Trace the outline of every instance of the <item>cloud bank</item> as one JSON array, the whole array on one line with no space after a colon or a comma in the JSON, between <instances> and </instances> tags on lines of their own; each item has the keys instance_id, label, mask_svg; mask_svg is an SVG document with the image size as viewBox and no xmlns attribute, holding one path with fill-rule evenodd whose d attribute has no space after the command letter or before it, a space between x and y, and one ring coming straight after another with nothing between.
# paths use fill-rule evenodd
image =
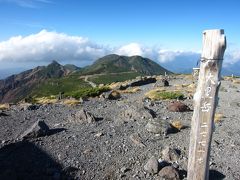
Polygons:
<instances>
[{"instance_id":1,"label":"cloud bank","mask_svg":"<svg viewBox=\"0 0 240 180\"><path fill-rule=\"evenodd\" d=\"M57 60L61 62L66 61L74 61L79 60L86 61L95 59L99 57L103 56L108 53L106 48L100 46L95 43L93 43L86 38L75 36L71 36L61 33L51 32L45 31L47 30L43 30L38 33L30 35L25 37L19 36L13 37L6 41L0 42L0 62L5 62L9 61L14 62L41 62L48 61Z\"/></svg>"},{"instance_id":2,"label":"cloud bank","mask_svg":"<svg viewBox=\"0 0 240 180\"><path fill-rule=\"evenodd\" d=\"M13 63L17 62L30 63L39 63L46 64L54 60L64 63L77 62L77 65L82 65L90 64L97 59L105 55L113 53L121 55L125 55L129 56L138 55L149 58L158 62L162 65L166 65L166 67L176 66L177 67L183 66L191 67L195 65L200 56L200 52L164 50L158 47L147 47L142 45L138 43L132 43L118 47L110 47L95 43L86 38L78 36L70 36L64 33L50 32L46 30L43 30L38 33L23 37L24 36L18 36L10 38L9 40L0 42L0 63ZM231 65L237 62L240 62L240 50L226 52L224 63L224 66Z\"/></svg>"}]
</instances>

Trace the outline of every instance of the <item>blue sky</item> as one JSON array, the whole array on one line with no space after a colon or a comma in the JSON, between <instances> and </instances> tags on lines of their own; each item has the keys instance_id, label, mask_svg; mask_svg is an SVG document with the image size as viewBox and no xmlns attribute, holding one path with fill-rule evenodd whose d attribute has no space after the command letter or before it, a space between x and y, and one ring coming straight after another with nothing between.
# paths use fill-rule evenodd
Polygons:
<instances>
[{"instance_id":1,"label":"blue sky","mask_svg":"<svg viewBox=\"0 0 240 180\"><path fill-rule=\"evenodd\" d=\"M240 27L240 15L239 13L240 1L236 0L203 0L199 1L189 0L121 0L117 1L109 0L57 0L46 1L24 0L0 0L0 23L2 27L0 31L0 40L5 40L14 35L26 35L39 32L40 30L45 29L52 31L62 32L67 34L87 37L92 40L101 43L112 45L116 45L134 42L143 43L149 45L160 45L176 49L180 48L197 50L201 48L201 32L206 29L224 28L230 42L240 45L240 31L238 27Z\"/></svg>"},{"instance_id":2,"label":"blue sky","mask_svg":"<svg viewBox=\"0 0 240 180\"><path fill-rule=\"evenodd\" d=\"M119 52L122 47L125 53L126 48L134 49L137 53L136 47L145 52L139 55L149 55L152 59L158 55L158 62L165 62L159 56L159 52L182 51L200 53L202 42L202 30L209 29L223 28L227 37L229 51L235 51L240 49L240 15L239 10L240 4L240 0L202 0L200 1L188 0L107 0L25 0L0 0L0 48L5 49L10 46L2 43L7 42L11 38L20 35L22 38L38 34L43 30L46 36L51 36L47 33L64 34L68 39L72 37L80 37L87 38L89 42L84 45L94 48L102 48L103 53L91 57L95 58L110 52ZM7 55L0 59L0 63L8 64ZM238 56L240 60L240 55L234 52L234 62ZM18 60L17 55L13 61L13 57L9 58L9 62ZM20 40L13 43L20 43L24 40ZM7 53L0 49L1 53ZM8 54L11 52L8 48ZM83 58L80 55L78 59ZM26 42L23 46L27 46ZM34 49L32 52L38 51ZM68 58L73 60L73 57Z\"/></svg>"}]
</instances>

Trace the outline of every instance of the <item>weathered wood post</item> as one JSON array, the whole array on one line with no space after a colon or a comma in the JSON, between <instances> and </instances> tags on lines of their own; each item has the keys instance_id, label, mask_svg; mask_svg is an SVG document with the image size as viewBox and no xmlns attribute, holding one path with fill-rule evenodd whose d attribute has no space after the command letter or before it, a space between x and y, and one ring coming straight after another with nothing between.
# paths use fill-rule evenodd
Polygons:
<instances>
[{"instance_id":1,"label":"weathered wood post","mask_svg":"<svg viewBox=\"0 0 240 180\"><path fill-rule=\"evenodd\" d=\"M214 125L214 116L216 107L218 100L218 91L220 84L220 75L222 64L224 52L226 48L226 39L224 34L224 30L207 30L203 32L203 47L202 51L200 68L198 84L196 92L194 96L194 111L191 124L190 143L189 149L188 172L187 180L208 180L209 172L209 163L210 149L212 136Z\"/></svg>"}]
</instances>

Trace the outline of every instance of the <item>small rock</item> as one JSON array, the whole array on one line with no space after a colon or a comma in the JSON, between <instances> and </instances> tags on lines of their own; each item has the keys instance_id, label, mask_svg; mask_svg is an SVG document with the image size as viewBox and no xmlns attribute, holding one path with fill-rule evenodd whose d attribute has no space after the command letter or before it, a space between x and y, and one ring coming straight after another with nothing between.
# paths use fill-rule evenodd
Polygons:
<instances>
[{"instance_id":1,"label":"small rock","mask_svg":"<svg viewBox=\"0 0 240 180\"><path fill-rule=\"evenodd\" d=\"M42 120L39 120L36 122L20 136L23 138L35 138L48 135L49 131L49 128L46 123Z\"/></svg>"},{"instance_id":2,"label":"small rock","mask_svg":"<svg viewBox=\"0 0 240 180\"><path fill-rule=\"evenodd\" d=\"M179 174L175 168L171 166L167 166L163 168L162 168L159 173L158 173L160 177L165 179L168 180L180 180L179 175Z\"/></svg>"},{"instance_id":3,"label":"small rock","mask_svg":"<svg viewBox=\"0 0 240 180\"><path fill-rule=\"evenodd\" d=\"M35 110L39 109L39 105L35 105L30 103L21 103L19 106L20 110L26 111L27 110L31 110L29 111L34 110Z\"/></svg>"},{"instance_id":4,"label":"small rock","mask_svg":"<svg viewBox=\"0 0 240 180\"><path fill-rule=\"evenodd\" d=\"M84 100L81 96L81 98L79 98L79 102L82 103L84 102Z\"/></svg>"},{"instance_id":5,"label":"small rock","mask_svg":"<svg viewBox=\"0 0 240 180\"><path fill-rule=\"evenodd\" d=\"M162 158L166 161L170 162L174 162L179 161L177 160L181 157L180 156L176 150L171 148L168 146L162 151Z\"/></svg>"},{"instance_id":6,"label":"small rock","mask_svg":"<svg viewBox=\"0 0 240 180\"><path fill-rule=\"evenodd\" d=\"M151 118L155 118L156 117L156 113L151 109L145 106L144 105L144 109L153 117Z\"/></svg>"},{"instance_id":7,"label":"small rock","mask_svg":"<svg viewBox=\"0 0 240 180\"><path fill-rule=\"evenodd\" d=\"M96 134L95 133L94 137L99 137L105 135L101 132L100 132Z\"/></svg>"},{"instance_id":8,"label":"small rock","mask_svg":"<svg viewBox=\"0 0 240 180\"><path fill-rule=\"evenodd\" d=\"M121 96L121 95L118 91L114 90L112 91L108 94L107 99L112 100L116 100L122 97Z\"/></svg>"},{"instance_id":9,"label":"small rock","mask_svg":"<svg viewBox=\"0 0 240 180\"><path fill-rule=\"evenodd\" d=\"M132 142L140 147L146 147L145 144L143 144L140 137L138 133L135 133L130 135L130 139Z\"/></svg>"},{"instance_id":10,"label":"small rock","mask_svg":"<svg viewBox=\"0 0 240 180\"><path fill-rule=\"evenodd\" d=\"M178 169L179 167L179 163L178 165L175 161L172 165L175 169Z\"/></svg>"},{"instance_id":11,"label":"small rock","mask_svg":"<svg viewBox=\"0 0 240 180\"><path fill-rule=\"evenodd\" d=\"M151 119L147 124L145 128L146 128L147 131L152 133L165 135L169 134L169 131L170 133L172 128L169 123L164 121L155 119Z\"/></svg>"},{"instance_id":12,"label":"small rock","mask_svg":"<svg viewBox=\"0 0 240 180\"><path fill-rule=\"evenodd\" d=\"M168 80L164 78L165 79L162 79L163 86L165 87L169 86L169 84Z\"/></svg>"},{"instance_id":13,"label":"small rock","mask_svg":"<svg viewBox=\"0 0 240 180\"><path fill-rule=\"evenodd\" d=\"M175 128L180 131L184 126L182 124L180 120L175 120L171 122L170 125L174 128Z\"/></svg>"},{"instance_id":14,"label":"small rock","mask_svg":"<svg viewBox=\"0 0 240 180\"><path fill-rule=\"evenodd\" d=\"M39 105L37 105L33 104L33 105L28 106L27 110L31 110L29 111L34 110L35 110L39 109Z\"/></svg>"},{"instance_id":15,"label":"small rock","mask_svg":"<svg viewBox=\"0 0 240 180\"><path fill-rule=\"evenodd\" d=\"M71 116L69 116L69 121L72 122L79 123L83 123L88 122L86 123L91 123L96 121L96 119L91 113L86 111L87 110L82 109L75 114L71 114Z\"/></svg>"},{"instance_id":16,"label":"small rock","mask_svg":"<svg viewBox=\"0 0 240 180\"><path fill-rule=\"evenodd\" d=\"M144 170L149 173L152 174L157 174L159 170L159 164L157 158L156 159L153 155L148 161L144 167Z\"/></svg>"},{"instance_id":17,"label":"small rock","mask_svg":"<svg viewBox=\"0 0 240 180\"><path fill-rule=\"evenodd\" d=\"M122 112L123 117L126 118L126 121L130 120L147 119L151 119L155 117L156 117L156 113L152 110L147 107L139 107L129 106L127 109Z\"/></svg>"},{"instance_id":18,"label":"small rock","mask_svg":"<svg viewBox=\"0 0 240 180\"><path fill-rule=\"evenodd\" d=\"M173 102L168 105L168 110L172 112L183 112L190 111L190 108L188 106L181 102L177 101Z\"/></svg>"},{"instance_id":19,"label":"small rock","mask_svg":"<svg viewBox=\"0 0 240 180\"><path fill-rule=\"evenodd\" d=\"M122 84L119 86L119 90L125 90L130 86L126 84L127 85Z\"/></svg>"},{"instance_id":20,"label":"small rock","mask_svg":"<svg viewBox=\"0 0 240 180\"><path fill-rule=\"evenodd\" d=\"M125 173L130 170L130 169L124 166L119 170L123 173Z\"/></svg>"}]
</instances>

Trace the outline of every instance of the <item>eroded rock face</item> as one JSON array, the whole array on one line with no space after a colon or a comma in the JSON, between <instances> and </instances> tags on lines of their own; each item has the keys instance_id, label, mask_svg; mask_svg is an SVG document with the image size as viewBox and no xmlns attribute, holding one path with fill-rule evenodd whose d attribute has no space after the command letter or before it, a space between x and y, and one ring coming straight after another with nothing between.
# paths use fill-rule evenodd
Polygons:
<instances>
[{"instance_id":1,"label":"eroded rock face","mask_svg":"<svg viewBox=\"0 0 240 180\"><path fill-rule=\"evenodd\" d=\"M39 120L37 121L28 129L21 135L21 138L35 138L48 135L50 131L48 126L43 120Z\"/></svg>"},{"instance_id":2,"label":"eroded rock face","mask_svg":"<svg viewBox=\"0 0 240 180\"><path fill-rule=\"evenodd\" d=\"M96 119L91 113L86 111L87 110L82 109L81 110L75 113L76 114L71 114L68 119L70 122L79 123L92 123L96 121Z\"/></svg>"},{"instance_id":3,"label":"eroded rock face","mask_svg":"<svg viewBox=\"0 0 240 180\"><path fill-rule=\"evenodd\" d=\"M190 108L188 106L181 102L177 101L173 102L168 105L168 110L172 112L183 112L190 111Z\"/></svg>"}]
</instances>

